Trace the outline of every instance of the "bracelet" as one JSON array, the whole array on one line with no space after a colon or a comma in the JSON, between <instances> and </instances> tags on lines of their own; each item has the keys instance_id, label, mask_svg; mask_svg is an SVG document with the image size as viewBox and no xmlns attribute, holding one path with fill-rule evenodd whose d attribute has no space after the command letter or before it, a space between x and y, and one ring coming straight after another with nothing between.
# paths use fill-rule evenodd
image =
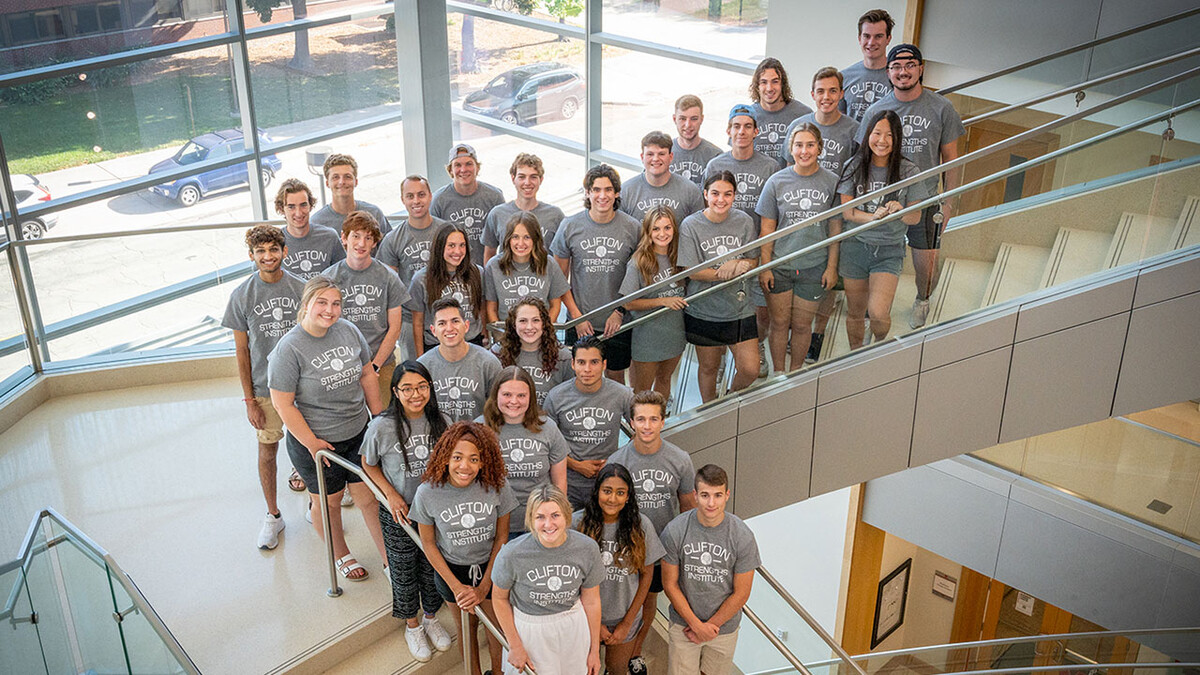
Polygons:
<instances>
[{"instance_id":1,"label":"bracelet","mask_svg":"<svg viewBox=\"0 0 1200 675\"><path fill-rule=\"evenodd\" d=\"M248 398L244 398L243 397L242 402L256 401L256 399L252 397Z\"/></svg>"}]
</instances>

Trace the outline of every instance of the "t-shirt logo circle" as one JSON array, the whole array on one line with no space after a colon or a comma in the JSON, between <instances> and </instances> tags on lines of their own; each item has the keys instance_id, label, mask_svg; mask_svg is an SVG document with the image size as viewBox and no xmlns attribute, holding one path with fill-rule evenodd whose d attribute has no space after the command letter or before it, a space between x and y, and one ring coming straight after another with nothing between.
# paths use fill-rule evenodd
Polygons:
<instances>
[{"instance_id":1,"label":"t-shirt logo circle","mask_svg":"<svg viewBox=\"0 0 1200 675\"><path fill-rule=\"evenodd\" d=\"M367 304L367 298L364 293L360 293L355 296L355 303L361 306Z\"/></svg>"},{"instance_id":2,"label":"t-shirt logo circle","mask_svg":"<svg viewBox=\"0 0 1200 675\"><path fill-rule=\"evenodd\" d=\"M528 295L530 292L529 286L523 284L518 287L518 294L523 297Z\"/></svg>"},{"instance_id":3,"label":"t-shirt logo circle","mask_svg":"<svg viewBox=\"0 0 1200 675\"><path fill-rule=\"evenodd\" d=\"M905 136L911 136L914 130L911 124L905 124L903 128L903 132Z\"/></svg>"},{"instance_id":4,"label":"t-shirt logo circle","mask_svg":"<svg viewBox=\"0 0 1200 675\"><path fill-rule=\"evenodd\" d=\"M812 205L812 200L806 197L800 200L799 204L800 208L805 209L809 209Z\"/></svg>"},{"instance_id":5,"label":"t-shirt logo circle","mask_svg":"<svg viewBox=\"0 0 1200 675\"><path fill-rule=\"evenodd\" d=\"M712 563L712 556L710 552L706 551L701 554L700 558L700 562L705 565L708 565Z\"/></svg>"},{"instance_id":6,"label":"t-shirt logo circle","mask_svg":"<svg viewBox=\"0 0 1200 675\"><path fill-rule=\"evenodd\" d=\"M547 579L547 587L552 591L557 591L561 589L563 584L562 580L556 576L552 576Z\"/></svg>"},{"instance_id":7,"label":"t-shirt logo circle","mask_svg":"<svg viewBox=\"0 0 1200 675\"><path fill-rule=\"evenodd\" d=\"M650 492L654 490L655 486L655 483L652 479L648 478L643 481L642 486L642 490L645 492Z\"/></svg>"},{"instance_id":8,"label":"t-shirt logo circle","mask_svg":"<svg viewBox=\"0 0 1200 675\"><path fill-rule=\"evenodd\" d=\"M306 272L311 271L313 265L310 260L305 259L305 260L300 261L300 269Z\"/></svg>"},{"instance_id":9,"label":"t-shirt logo circle","mask_svg":"<svg viewBox=\"0 0 1200 675\"><path fill-rule=\"evenodd\" d=\"M475 220L473 216L466 216L463 221L464 225L468 226L468 227L474 224Z\"/></svg>"},{"instance_id":10,"label":"t-shirt logo circle","mask_svg":"<svg viewBox=\"0 0 1200 675\"><path fill-rule=\"evenodd\" d=\"M419 254L420 259L425 262L428 262L430 255L430 250L421 250Z\"/></svg>"},{"instance_id":11,"label":"t-shirt logo circle","mask_svg":"<svg viewBox=\"0 0 1200 675\"><path fill-rule=\"evenodd\" d=\"M511 459L515 462L519 462L523 460L525 456L525 454L521 448L513 448L511 455Z\"/></svg>"},{"instance_id":12,"label":"t-shirt logo circle","mask_svg":"<svg viewBox=\"0 0 1200 675\"><path fill-rule=\"evenodd\" d=\"M745 181L739 181L737 187L739 193L747 191L748 186Z\"/></svg>"},{"instance_id":13,"label":"t-shirt logo circle","mask_svg":"<svg viewBox=\"0 0 1200 675\"><path fill-rule=\"evenodd\" d=\"M330 366L335 370L342 370L344 363L341 359L333 358L330 362Z\"/></svg>"},{"instance_id":14,"label":"t-shirt logo circle","mask_svg":"<svg viewBox=\"0 0 1200 675\"><path fill-rule=\"evenodd\" d=\"M689 169L683 169L680 173L681 176L686 179L690 179L692 174L691 170Z\"/></svg>"},{"instance_id":15,"label":"t-shirt logo circle","mask_svg":"<svg viewBox=\"0 0 1200 675\"><path fill-rule=\"evenodd\" d=\"M606 247L602 245L597 246L595 253L599 256L605 256L608 252Z\"/></svg>"},{"instance_id":16,"label":"t-shirt logo circle","mask_svg":"<svg viewBox=\"0 0 1200 675\"><path fill-rule=\"evenodd\" d=\"M277 307L272 310L271 315L274 320L282 320L283 316L283 309Z\"/></svg>"},{"instance_id":17,"label":"t-shirt logo circle","mask_svg":"<svg viewBox=\"0 0 1200 675\"><path fill-rule=\"evenodd\" d=\"M583 421L582 425L586 429L591 430L596 427L596 422L594 418L590 417L586 417Z\"/></svg>"},{"instance_id":18,"label":"t-shirt logo circle","mask_svg":"<svg viewBox=\"0 0 1200 675\"><path fill-rule=\"evenodd\" d=\"M768 135L769 141L773 143L779 141L779 133L776 131L771 131Z\"/></svg>"},{"instance_id":19,"label":"t-shirt logo circle","mask_svg":"<svg viewBox=\"0 0 1200 675\"><path fill-rule=\"evenodd\" d=\"M723 245L719 245L717 249L717 253L718 255L722 255L727 254L729 250L727 246Z\"/></svg>"},{"instance_id":20,"label":"t-shirt logo circle","mask_svg":"<svg viewBox=\"0 0 1200 675\"><path fill-rule=\"evenodd\" d=\"M868 102L873 102L876 96L874 90L867 90L864 94L864 99Z\"/></svg>"},{"instance_id":21,"label":"t-shirt logo circle","mask_svg":"<svg viewBox=\"0 0 1200 675\"><path fill-rule=\"evenodd\" d=\"M419 459L425 459L429 456L429 451L427 447L423 446L418 446L415 450L414 455Z\"/></svg>"},{"instance_id":22,"label":"t-shirt logo circle","mask_svg":"<svg viewBox=\"0 0 1200 675\"><path fill-rule=\"evenodd\" d=\"M455 386L449 390L449 396L453 399L457 399L461 395L461 391L459 387Z\"/></svg>"},{"instance_id":23,"label":"t-shirt logo circle","mask_svg":"<svg viewBox=\"0 0 1200 675\"><path fill-rule=\"evenodd\" d=\"M602 551L602 561L605 566L612 566L614 559L613 555L611 551Z\"/></svg>"},{"instance_id":24,"label":"t-shirt logo circle","mask_svg":"<svg viewBox=\"0 0 1200 675\"><path fill-rule=\"evenodd\" d=\"M474 526L476 522L476 518L471 514L464 514L461 520L462 526L466 528L470 528Z\"/></svg>"},{"instance_id":25,"label":"t-shirt logo circle","mask_svg":"<svg viewBox=\"0 0 1200 675\"><path fill-rule=\"evenodd\" d=\"M464 302L465 298L464 299L464 294L460 291L455 291L452 295L453 298L460 303Z\"/></svg>"}]
</instances>

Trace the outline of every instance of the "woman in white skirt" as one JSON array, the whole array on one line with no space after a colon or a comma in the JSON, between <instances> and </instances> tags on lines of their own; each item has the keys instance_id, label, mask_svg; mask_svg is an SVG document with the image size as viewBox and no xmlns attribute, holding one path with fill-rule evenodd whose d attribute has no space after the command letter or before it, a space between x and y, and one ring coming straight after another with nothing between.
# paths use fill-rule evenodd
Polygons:
<instances>
[{"instance_id":1,"label":"woman in white skirt","mask_svg":"<svg viewBox=\"0 0 1200 675\"><path fill-rule=\"evenodd\" d=\"M599 655L601 610L599 586L606 573L598 546L594 540L571 528L571 509L565 493L551 485L542 485L531 492L527 502L526 527L530 532L507 543L498 554L492 572L494 609L509 644L507 673L517 673L528 664L540 675L599 675L602 669Z\"/></svg>"}]
</instances>

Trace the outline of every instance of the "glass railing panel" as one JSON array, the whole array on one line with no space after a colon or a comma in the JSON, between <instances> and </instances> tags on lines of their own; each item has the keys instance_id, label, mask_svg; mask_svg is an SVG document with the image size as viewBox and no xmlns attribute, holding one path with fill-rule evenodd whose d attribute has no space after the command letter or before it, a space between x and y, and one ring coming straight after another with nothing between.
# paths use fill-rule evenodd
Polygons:
<instances>
[{"instance_id":1,"label":"glass railing panel","mask_svg":"<svg viewBox=\"0 0 1200 675\"><path fill-rule=\"evenodd\" d=\"M1004 444L974 453L977 457L1013 472L1059 489L1172 534L1200 544L1200 445L1120 418L1115 418Z\"/></svg>"},{"instance_id":2,"label":"glass railing panel","mask_svg":"<svg viewBox=\"0 0 1200 675\"><path fill-rule=\"evenodd\" d=\"M53 554L53 547L48 547L48 543L54 540L55 534L44 520L36 527L31 548L33 553L25 567L25 583L32 608L38 615L37 631L46 668L51 673L81 672L83 663L78 659L69 627L70 620L65 597L58 582L60 571Z\"/></svg>"},{"instance_id":3,"label":"glass railing panel","mask_svg":"<svg viewBox=\"0 0 1200 675\"><path fill-rule=\"evenodd\" d=\"M171 652L162 638L152 625L148 617L139 609L134 610L135 602L120 584L115 576L117 572L111 572L112 584L116 605L124 614L120 627L128 658L130 675L171 675L187 672Z\"/></svg>"},{"instance_id":4,"label":"glass railing panel","mask_svg":"<svg viewBox=\"0 0 1200 675\"><path fill-rule=\"evenodd\" d=\"M756 613L773 631L786 648L803 663L827 661L838 657L821 637L788 603L785 599L760 577L756 577L746 606ZM734 661L740 671L746 673L790 667L787 660L747 618L743 615ZM852 672L848 668L837 675Z\"/></svg>"},{"instance_id":5,"label":"glass railing panel","mask_svg":"<svg viewBox=\"0 0 1200 675\"><path fill-rule=\"evenodd\" d=\"M40 639L35 610L29 592L24 570L17 562L8 570L0 574L0 672L8 673L49 674Z\"/></svg>"},{"instance_id":6,"label":"glass railing panel","mask_svg":"<svg viewBox=\"0 0 1200 675\"><path fill-rule=\"evenodd\" d=\"M0 349L0 382L17 375L22 372L31 372L29 354L25 338L25 333L9 263L8 252L0 253L0 343L6 348Z\"/></svg>"},{"instance_id":7,"label":"glass railing panel","mask_svg":"<svg viewBox=\"0 0 1200 675\"><path fill-rule=\"evenodd\" d=\"M120 625L114 618L114 613L126 609L116 605L110 571L104 561L75 540L71 534L52 520L46 518L43 522L52 541L58 542L50 551L60 583L58 590L72 633L72 646L87 667L97 672L129 672L124 639Z\"/></svg>"}]
</instances>

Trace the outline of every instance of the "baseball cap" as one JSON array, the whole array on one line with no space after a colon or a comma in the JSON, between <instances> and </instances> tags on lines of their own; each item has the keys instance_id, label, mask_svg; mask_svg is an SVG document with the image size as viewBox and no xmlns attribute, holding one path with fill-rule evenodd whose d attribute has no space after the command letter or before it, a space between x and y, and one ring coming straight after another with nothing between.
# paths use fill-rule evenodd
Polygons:
<instances>
[{"instance_id":1,"label":"baseball cap","mask_svg":"<svg viewBox=\"0 0 1200 675\"><path fill-rule=\"evenodd\" d=\"M754 120L757 126L757 117L752 107L746 104L736 104L730 110L728 119L731 120L737 116L747 116Z\"/></svg>"},{"instance_id":2,"label":"baseball cap","mask_svg":"<svg viewBox=\"0 0 1200 675\"><path fill-rule=\"evenodd\" d=\"M475 150L471 145L464 143L459 143L454 145L450 151L447 162L452 162L457 157L462 154L466 154L468 155L477 162L479 161Z\"/></svg>"},{"instance_id":3,"label":"baseball cap","mask_svg":"<svg viewBox=\"0 0 1200 675\"><path fill-rule=\"evenodd\" d=\"M892 48L889 52L887 58L887 63L890 64L894 61L902 59L914 59L923 63L923 58L921 52L915 45L907 43L902 43Z\"/></svg>"}]
</instances>

